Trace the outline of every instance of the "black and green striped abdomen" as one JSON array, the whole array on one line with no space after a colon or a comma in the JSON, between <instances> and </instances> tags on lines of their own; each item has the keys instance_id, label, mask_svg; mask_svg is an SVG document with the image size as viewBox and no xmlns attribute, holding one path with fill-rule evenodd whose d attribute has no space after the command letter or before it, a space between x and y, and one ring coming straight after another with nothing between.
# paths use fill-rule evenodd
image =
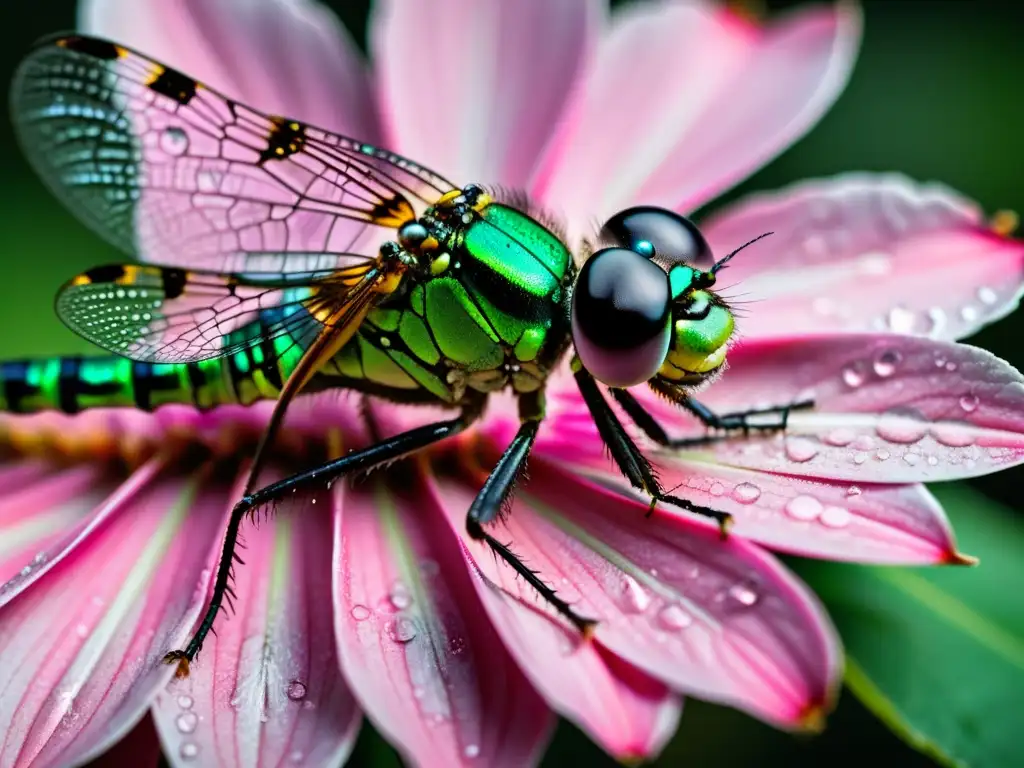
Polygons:
<instances>
[{"instance_id":1,"label":"black and green striped abdomen","mask_svg":"<svg viewBox=\"0 0 1024 768\"><path fill-rule=\"evenodd\" d=\"M248 358L238 355L194 363L164 364L137 362L111 355L95 356L69 356L0 362L0 410L15 413L30 413L53 410L69 413L100 407L128 407L149 411L170 403L188 404L203 409L231 403L250 404L256 400L276 397L281 387L281 372L278 364L260 365Z\"/></svg>"}]
</instances>

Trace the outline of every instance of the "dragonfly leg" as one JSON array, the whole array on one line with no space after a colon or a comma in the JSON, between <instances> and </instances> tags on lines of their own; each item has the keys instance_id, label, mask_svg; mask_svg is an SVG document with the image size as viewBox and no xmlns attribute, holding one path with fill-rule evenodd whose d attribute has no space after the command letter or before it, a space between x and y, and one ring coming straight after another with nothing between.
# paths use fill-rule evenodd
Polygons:
<instances>
[{"instance_id":1,"label":"dragonfly leg","mask_svg":"<svg viewBox=\"0 0 1024 768\"><path fill-rule=\"evenodd\" d=\"M635 488L651 496L651 502L647 515L651 516L658 501L671 504L690 512L710 518L718 522L723 538L733 517L727 513L701 506L664 492L649 462L631 438L601 392L593 376L584 368L574 361L574 375L579 389L597 426L600 435L621 472Z\"/></svg>"},{"instance_id":2,"label":"dragonfly leg","mask_svg":"<svg viewBox=\"0 0 1024 768\"><path fill-rule=\"evenodd\" d=\"M596 622L581 616L516 555L507 545L502 543L483 528L508 512L506 505L510 498L516 481L523 471L543 417L543 411L539 397L528 398L524 395L519 402L527 404L528 415L521 412L522 422L515 436L487 478L471 505L466 518L466 530L473 539L486 543L493 553L507 564L586 637L591 635Z\"/></svg>"},{"instance_id":3,"label":"dragonfly leg","mask_svg":"<svg viewBox=\"0 0 1024 768\"><path fill-rule=\"evenodd\" d=\"M752 432L775 432L787 429L789 415L792 411L812 408L815 403L811 400L800 401L787 405L718 414L690 396L667 387L656 387L657 391L697 416L706 427L727 432L739 431L746 436ZM672 448L681 448L708 444L731 438L728 434L712 434L695 437L673 439L639 401L625 389L611 389L612 395L634 422L651 439L660 445ZM755 417L772 417L778 418L761 421Z\"/></svg>"},{"instance_id":4,"label":"dragonfly leg","mask_svg":"<svg viewBox=\"0 0 1024 768\"><path fill-rule=\"evenodd\" d=\"M474 407L466 410L456 418L415 428L279 481L244 496L233 508L224 540L212 595L200 625L184 649L171 651L164 658L165 663L178 665L177 674L181 678L188 675L190 663L199 652L206 637L210 631L230 589L229 581L240 526L246 515L263 505L289 497L294 493L312 487L320 488L340 477L348 474L367 471L408 455L462 431L478 417L481 409Z\"/></svg>"}]
</instances>

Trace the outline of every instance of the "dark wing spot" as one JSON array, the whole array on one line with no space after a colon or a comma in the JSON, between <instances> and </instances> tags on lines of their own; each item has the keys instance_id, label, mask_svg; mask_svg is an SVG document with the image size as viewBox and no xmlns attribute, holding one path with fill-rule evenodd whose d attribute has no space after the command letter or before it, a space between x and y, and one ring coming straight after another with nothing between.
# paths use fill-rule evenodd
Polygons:
<instances>
[{"instance_id":1,"label":"dark wing spot","mask_svg":"<svg viewBox=\"0 0 1024 768\"><path fill-rule=\"evenodd\" d=\"M149 85L150 89L174 100L183 105L187 104L195 95L198 83L193 79L173 69L165 68L159 74Z\"/></svg>"},{"instance_id":2,"label":"dark wing spot","mask_svg":"<svg viewBox=\"0 0 1024 768\"><path fill-rule=\"evenodd\" d=\"M76 36L69 36L57 40L55 45L102 60L113 60L122 57L123 49L111 42L88 37Z\"/></svg>"},{"instance_id":3,"label":"dark wing spot","mask_svg":"<svg viewBox=\"0 0 1024 768\"><path fill-rule=\"evenodd\" d=\"M162 268L162 275L164 291L164 295L166 299L174 299L180 297L184 291L185 286L188 280L186 271L178 268Z\"/></svg>"},{"instance_id":4,"label":"dark wing spot","mask_svg":"<svg viewBox=\"0 0 1024 768\"><path fill-rule=\"evenodd\" d=\"M267 139L268 145L261 153L259 162L265 162L274 159L281 159L299 152L305 144L306 125L295 121L287 121L283 118L273 117L273 126Z\"/></svg>"},{"instance_id":5,"label":"dark wing spot","mask_svg":"<svg viewBox=\"0 0 1024 768\"><path fill-rule=\"evenodd\" d=\"M371 219L376 225L397 228L415 219L415 211L412 206L402 194L396 193L392 198L379 202L370 213Z\"/></svg>"},{"instance_id":6,"label":"dark wing spot","mask_svg":"<svg viewBox=\"0 0 1024 768\"><path fill-rule=\"evenodd\" d=\"M84 277L91 283L112 283L124 277L126 273L125 266L116 264L97 267L88 270L84 273Z\"/></svg>"}]
</instances>

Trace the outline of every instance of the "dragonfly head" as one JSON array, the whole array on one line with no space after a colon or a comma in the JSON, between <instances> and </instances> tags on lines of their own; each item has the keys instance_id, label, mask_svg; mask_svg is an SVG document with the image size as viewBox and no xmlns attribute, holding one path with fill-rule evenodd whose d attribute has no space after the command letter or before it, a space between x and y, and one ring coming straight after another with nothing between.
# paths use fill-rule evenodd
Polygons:
<instances>
[{"instance_id":1,"label":"dragonfly head","mask_svg":"<svg viewBox=\"0 0 1024 768\"><path fill-rule=\"evenodd\" d=\"M736 252L715 263L709 245L696 226L685 217L665 209L644 206L623 210L607 221L598 235L599 249L585 262L576 280L572 301L572 329L574 346L582 364L597 379L612 387L628 387L659 378L676 385L695 385L707 380L722 368L735 325L730 307L713 291L717 273Z\"/></svg>"}]
</instances>

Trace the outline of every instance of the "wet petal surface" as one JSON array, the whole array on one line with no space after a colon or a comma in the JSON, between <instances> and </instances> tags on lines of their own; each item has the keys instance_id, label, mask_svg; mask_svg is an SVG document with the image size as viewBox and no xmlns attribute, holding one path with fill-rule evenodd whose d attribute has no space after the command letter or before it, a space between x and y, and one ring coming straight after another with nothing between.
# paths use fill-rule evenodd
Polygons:
<instances>
[{"instance_id":1,"label":"wet petal surface","mask_svg":"<svg viewBox=\"0 0 1024 768\"><path fill-rule=\"evenodd\" d=\"M703 226L714 252L720 257L769 230L774 234L738 254L721 274L719 290L726 296L736 296L751 315L738 321L741 334L748 338L811 332L872 330L953 339L967 336L1013 310L1023 292L1024 243L994 233L975 204L940 184L919 184L898 174L850 173L830 179L803 182L775 193L755 194L720 212Z\"/></svg>"}]
</instances>

